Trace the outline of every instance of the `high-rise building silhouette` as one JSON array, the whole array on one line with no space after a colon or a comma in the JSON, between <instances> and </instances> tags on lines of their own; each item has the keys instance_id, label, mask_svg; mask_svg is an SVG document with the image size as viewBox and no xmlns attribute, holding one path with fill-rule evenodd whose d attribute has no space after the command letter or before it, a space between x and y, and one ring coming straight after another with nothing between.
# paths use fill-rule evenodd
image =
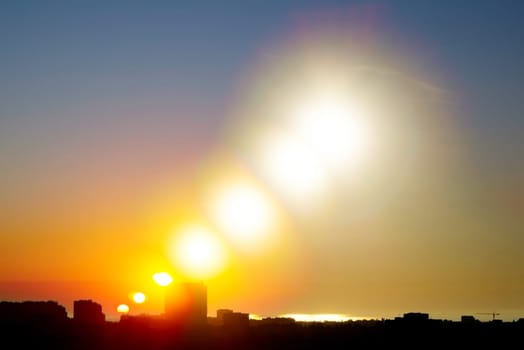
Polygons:
<instances>
[{"instance_id":1,"label":"high-rise building silhouette","mask_svg":"<svg viewBox=\"0 0 524 350\"><path fill-rule=\"evenodd\" d=\"M202 283L183 283L181 284L172 284L167 289L165 309L167 318L174 323L191 326L205 325L207 321L207 287Z\"/></svg>"}]
</instances>

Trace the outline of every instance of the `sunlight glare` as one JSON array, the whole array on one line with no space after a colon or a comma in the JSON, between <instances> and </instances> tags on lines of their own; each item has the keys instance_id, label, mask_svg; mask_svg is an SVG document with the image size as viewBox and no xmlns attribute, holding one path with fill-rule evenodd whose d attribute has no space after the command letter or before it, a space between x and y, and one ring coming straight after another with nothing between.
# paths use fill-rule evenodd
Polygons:
<instances>
[{"instance_id":1,"label":"sunlight glare","mask_svg":"<svg viewBox=\"0 0 524 350\"><path fill-rule=\"evenodd\" d=\"M348 316L339 314L289 314L281 316L283 317L293 318L297 321L302 322L343 322L354 319Z\"/></svg>"},{"instance_id":2,"label":"sunlight glare","mask_svg":"<svg viewBox=\"0 0 524 350\"><path fill-rule=\"evenodd\" d=\"M261 167L270 182L282 193L295 200L300 200L321 191L326 183L326 174L318 164L311 149L297 138L283 133L276 133L267 137L267 142L261 146Z\"/></svg>"},{"instance_id":3,"label":"sunlight glare","mask_svg":"<svg viewBox=\"0 0 524 350\"><path fill-rule=\"evenodd\" d=\"M124 304L121 304L117 306L117 312L120 313L124 314L129 312L130 309L128 305Z\"/></svg>"},{"instance_id":4,"label":"sunlight glare","mask_svg":"<svg viewBox=\"0 0 524 350\"><path fill-rule=\"evenodd\" d=\"M266 237L275 219L269 198L266 197L262 191L257 189L253 186L246 184L239 183L230 186L226 186L222 191L217 193L212 209L212 215L217 225L226 236L231 240L233 244L237 244L245 248L260 243L260 240Z\"/></svg>"},{"instance_id":5,"label":"sunlight glare","mask_svg":"<svg viewBox=\"0 0 524 350\"><path fill-rule=\"evenodd\" d=\"M153 277L154 282L160 286L167 286L173 282L173 279L169 273L165 272L159 272L154 274L153 273L152 279Z\"/></svg>"},{"instance_id":6,"label":"sunlight glare","mask_svg":"<svg viewBox=\"0 0 524 350\"><path fill-rule=\"evenodd\" d=\"M145 294L141 292L137 292L132 295L132 297L133 301L138 304L141 304L145 302L146 298Z\"/></svg>"},{"instance_id":7,"label":"sunlight glare","mask_svg":"<svg viewBox=\"0 0 524 350\"><path fill-rule=\"evenodd\" d=\"M174 237L169 247L169 254L172 261L181 271L189 277L196 279L203 279L210 278L218 274L225 268L226 260L226 256L225 249L219 239L208 229L202 226L191 226L178 231Z\"/></svg>"}]
</instances>

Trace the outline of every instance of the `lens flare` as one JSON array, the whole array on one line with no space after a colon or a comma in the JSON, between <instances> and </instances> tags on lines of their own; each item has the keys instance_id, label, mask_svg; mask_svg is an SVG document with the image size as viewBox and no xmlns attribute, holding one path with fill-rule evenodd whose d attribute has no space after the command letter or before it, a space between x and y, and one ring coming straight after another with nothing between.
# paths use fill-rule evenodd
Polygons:
<instances>
[{"instance_id":1,"label":"lens flare","mask_svg":"<svg viewBox=\"0 0 524 350\"><path fill-rule=\"evenodd\" d=\"M176 267L189 278L198 279L207 279L215 276L221 272L225 267L226 263L226 254L225 249L219 239L208 229L202 226L195 225L195 226L186 227L178 231L173 237L168 249L169 256Z\"/></svg>"},{"instance_id":2,"label":"lens flare","mask_svg":"<svg viewBox=\"0 0 524 350\"><path fill-rule=\"evenodd\" d=\"M281 193L285 195L285 197L300 201L309 198L324 189L327 183L327 175L324 169L317 164L312 149L306 144L296 137L292 135L280 132L268 133L266 138L261 144L258 151L260 160L259 165L260 170L265 178Z\"/></svg>"},{"instance_id":3,"label":"lens flare","mask_svg":"<svg viewBox=\"0 0 524 350\"><path fill-rule=\"evenodd\" d=\"M132 295L132 299L135 303L140 304L144 303L146 299L146 297L144 293L140 292L137 292Z\"/></svg>"},{"instance_id":4,"label":"lens flare","mask_svg":"<svg viewBox=\"0 0 524 350\"><path fill-rule=\"evenodd\" d=\"M169 273L165 272L160 272L153 274L152 279L153 277L154 282L160 286L166 286L170 285L173 281L173 279Z\"/></svg>"},{"instance_id":5,"label":"lens flare","mask_svg":"<svg viewBox=\"0 0 524 350\"><path fill-rule=\"evenodd\" d=\"M124 304L121 304L117 306L117 312L120 313L124 314L129 312L130 309L128 305Z\"/></svg>"},{"instance_id":6,"label":"lens flare","mask_svg":"<svg viewBox=\"0 0 524 350\"><path fill-rule=\"evenodd\" d=\"M145 294L141 292L137 292L132 295L132 297L133 301L138 304L141 304L145 302L146 298Z\"/></svg>"},{"instance_id":7,"label":"lens flare","mask_svg":"<svg viewBox=\"0 0 524 350\"><path fill-rule=\"evenodd\" d=\"M225 187L218 191L212 201L212 206L211 211L212 217L217 226L230 240L234 244L236 244L242 248L251 248L261 243L268 235L276 219L270 200L262 191L251 185L243 183L237 183Z\"/></svg>"}]
</instances>

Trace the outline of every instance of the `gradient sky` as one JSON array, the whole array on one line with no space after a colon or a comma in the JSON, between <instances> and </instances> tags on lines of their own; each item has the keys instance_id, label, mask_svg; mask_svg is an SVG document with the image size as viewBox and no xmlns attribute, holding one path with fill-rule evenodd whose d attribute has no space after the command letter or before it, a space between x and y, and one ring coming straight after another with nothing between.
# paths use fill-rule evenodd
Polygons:
<instances>
[{"instance_id":1,"label":"gradient sky","mask_svg":"<svg viewBox=\"0 0 524 350\"><path fill-rule=\"evenodd\" d=\"M231 248L229 270L210 281L210 310L227 307L263 315L294 313L340 313L358 316L391 316L410 311L425 311L437 318L496 311L507 321L524 316L524 98L524 4L520 1L391 1L189 1L3 1L0 5L0 221L0 299L57 299L70 308L74 299L88 297L101 301L109 314L133 290L151 290L149 274L168 267L165 248L171 226L205 217L205 189L231 167L264 186L286 222L275 246L262 256L250 257ZM382 154L380 164L353 184L330 182L337 195L323 200L313 216L285 201L258 171L247 141L249 126L258 130L260 115L271 114L270 106L276 93L286 94L301 71L300 60L320 47L335 54L344 35L358 39L352 50L372 73L369 91L380 91L407 113L387 115L389 107L382 106L381 125L393 125L401 142ZM158 302L142 311L158 311Z\"/></svg>"}]
</instances>

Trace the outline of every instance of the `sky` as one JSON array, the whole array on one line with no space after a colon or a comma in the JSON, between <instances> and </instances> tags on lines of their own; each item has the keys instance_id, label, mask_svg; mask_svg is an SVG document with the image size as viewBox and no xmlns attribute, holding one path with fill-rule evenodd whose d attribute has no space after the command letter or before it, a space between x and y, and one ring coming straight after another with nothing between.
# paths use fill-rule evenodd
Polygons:
<instances>
[{"instance_id":1,"label":"sky","mask_svg":"<svg viewBox=\"0 0 524 350\"><path fill-rule=\"evenodd\" d=\"M524 5L519 1L224 1L2 1L0 5L0 261L0 300L57 299L71 311L73 300L87 297L101 302L107 315L114 315L118 303L131 303L129 293L142 290L148 297L146 304L131 306L131 312L162 312L162 290L150 279L153 272L168 271L178 280L204 279L209 288L209 313L224 307L260 315L335 313L363 317L390 317L411 311L429 312L432 317L459 318L461 314L498 312L505 321L524 317L524 143L524 101L522 95L524 76ZM195 256L181 238L189 232L202 234Z\"/></svg>"}]
</instances>

